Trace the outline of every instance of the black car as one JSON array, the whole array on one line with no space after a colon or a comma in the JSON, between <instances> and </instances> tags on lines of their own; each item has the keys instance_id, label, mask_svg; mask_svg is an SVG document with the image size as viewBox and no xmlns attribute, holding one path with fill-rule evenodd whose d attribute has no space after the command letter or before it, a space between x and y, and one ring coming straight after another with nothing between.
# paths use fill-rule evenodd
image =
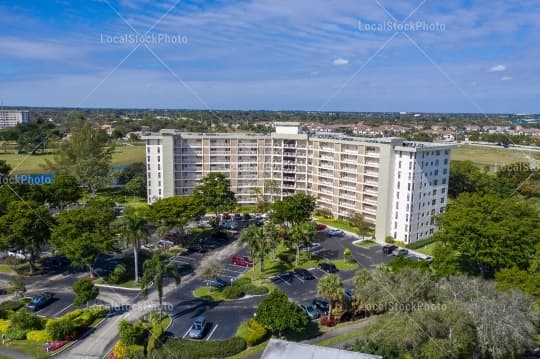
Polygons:
<instances>
[{"instance_id":1,"label":"black car","mask_svg":"<svg viewBox=\"0 0 540 359\"><path fill-rule=\"evenodd\" d=\"M235 221L239 221L242 220L242 215L240 214L234 214L233 218Z\"/></svg>"},{"instance_id":2,"label":"black car","mask_svg":"<svg viewBox=\"0 0 540 359\"><path fill-rule=\"evenodd\" d=\"M318 264L319 269L325 272L330 273L337 273L338 271L337 267L332 263L327 262L323 262Z\"/></svg>"},{"instance_id":3,"label":"black car","mask_svg":"<svg viewBox=\"0 0 540 359\"><path fill-rule=\"evenodd\" d=\"M317 309L326 314L329 310L329 302L324 299L320 298L316 298L313 300L313 304Z\"/></svg>"},{"instance_id":4,"label":"black car","mask_svg":"<svg viewBox=\"0 0 540 359\"><path fill-rule=\"evenodd\" d=\"M285 273L281 273L277 276L282 280L287 282L291 282L293 279L293 273L291 272L283 272Z\"/></svg>"},{"instance_id":5,"label":"black car","mask_svg":"<svg viewBox=\"0 0 540 359\"><path fill-rule=\"evenodd\" d=\"M221 289L227 286L227 282L222 279L222 278L217 277L207 282L213 288Z\"/></svg>"},{"instance_id":6,"label":"black car","mask_svg":"<svg viewBox=\"0 0 540 359\"><path fill-rule=\"evenodd\" d=\"M38 311L46 306L51 303L54 299L54 294L49 292L45 292L45 293L33 296L30 302L26 306L27 309L34 312Z\"/></svg>"},{"instance_id":7,"label":"black car","mask_svg":"<svg viewBox=\"0 0 540 359\"><path fill-rule=\"evenodd\" d=\"M297 268L295 269L294 270L294 274L304 280L312 280L316 278L307 270L303 268Z\"/></svg>"},{"instance_id":8,"label":"black car","mask_svg":"<svg viewBox=\"0 0 540 359\"><path fill-rule=\"evenodd\" d=\"M387 244L382 247L383 254L389 255L398 247L396 246L391 244Z\"/></svg>"}]
</instances>

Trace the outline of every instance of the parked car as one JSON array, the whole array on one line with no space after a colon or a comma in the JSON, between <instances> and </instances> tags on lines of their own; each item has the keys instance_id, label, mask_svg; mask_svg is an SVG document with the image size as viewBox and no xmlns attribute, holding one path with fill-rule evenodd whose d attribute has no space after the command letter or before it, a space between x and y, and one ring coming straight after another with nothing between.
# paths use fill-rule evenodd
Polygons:
<instances>
[{"instance_id":1,"label":"parked car","mask_svg":"<svg viewBox=\"0 0 540 359\"><path fill-rule=\"evenodd\" d=\"M320 314L311 303L307 302L303 302L298 304L301 309L307 314L310 319L316 319L320 317Z\"/></svg>"},{"instance_id":2,"label":"parked car","mask_svg":"<svg viewBox=\"0 0 540 359\"><path fill-rule=\"evenodd\" d=\"M231 215L227 213L223 213L221 217L222 220L230 220L232 219Z\"/></svg>"},{"instance_id":3,"label":"parked car","mask_svg":"<svg viewBox=\"0 0 540 359\"><path fill-rule=\"evenodd\" d=\"M212 288L221 289L227 286L228 283L224 280L221 278L217 277L213 279L208 281L207 280L208 285L212 287Z\"/></svg>"},{"instance_id":4,"label":"parked car","mask_svg":"<svg viewBox=\"0 0 540 359\"><path fill-rule=\"evenodd\" d=\"M339 229L331 229L328 231L328 235L331 237L337 237L344 236L344 231L343 231Z\"/></svg>"},{"instance_id":5,"label":"parked car","mask_svg":"<svg viewBox=\"0 0 540 359\"><path fill-rule=\"evenodd\" d=\"M221 223L221 228L225 229L234 230L238 230L239 227L237 222L235 221L226 221Z\"/></svg>"},{"instance_id":6,"label":"parked car","mask_svg":"<svg viewBox=\"0 0 540 359\"><path fill-rule=\"evenodd\" d=\"M294 274L304 280L312 280L316 278L307 270L303 268L295 268L294 270Z\"/></svg>"},{"instance_id":7,"label":"parked car","mask_svg":"<svg viewBox=\"0 0 540 359\"><path fill-rule=\"evenodd\" d=\"M249 213L245 213L243 216L244 221L245 220L249 220L253 218L252 217Z\"/></svg>"},{"instance_id":8,"label":"parked car","mask_svg":"<svg viewBox=\"0 0 540 359\"><path fill-rule=\"evenodd\" d=\"M385 244L382 248L383 253L387 255L389 255L398 247L392 244Z\"/></svg>"},{"instance_id":9,"label":"parked car","mask_svg":"<svg viewBox=\"0 0 540 359\"><path fill-rule=\"evenodd\" d=\"M354 296L354 292L353 289L348 289L344 290L344 297L347 299L352 300Z\"/></svg>"},{"instance_id":10,"label":"parked car","mask_svg":"<svg viewBox=\"0 0 540 359\"><path fill-rule=\"evenodd\" d=\"M54 294L49 292L46 292L41 294L33 296L31 300L26 306L26 308L30 311L34 312L38 311L46 306L51 303L54 299Z\"/></svg>"},{"instance_id":11,"label":"parked car","mask_svg":"<svg viewBox=\"0 0 540 359\"><path fill-rule=\"evenodd\" d=\"M432 263L433 262L433 258L430 256L425 256L427 257L423 258L424 261L428 263Z\"/></svg>"},{"instance_id":12,"label":"parked car","mask_svg":"<svg viewBox=\"0 0 540 359\"><path fill-rule=\"evenodd\" d=\"M323 262L318 264L318 268L325 272L330 273L334 273L338 272L338 270L336 266L332 263L327 262Z\"/></svg>"},{"instance_id":13,"label":"parked car","mask_svg":"<svg viewBox=\"0 0 540 359\"><path fill-rule=\"evenodd\" d=\"M319 243L310 243L306 244L301 244L299 247L300 250L306 250L310 252L316 251L321 249L321 244Z\"/></svg>"},{"instance_id":14,"label":"parked car","mask_svg":"<svg viewBox=\"0 0 540 359\"><path fill-rule=\"evenodd\" d=\"M203 338L205 329L206 327L206 320L204 316L199 316L195 318L193 323L189 331L189 338L194 339L199 339Z\"/></svg>"},{"instance_id":15,"label":"parked car","mask_svg":"<svg viewBox=\"0 0 540 359\"><path fill-rule=\"evenodd\" d=\"M393 256L406 256L408 254L408 250L404 248L397 248L390 254Z\"/></svg>"},{"instance_id":16,"label":"parked car","mask_svg":"<svg viewBox=\"0 0 540 359\"><path fill-rule=\"evenodd\" d=\"M248 258L249 257L243 256L233 256L232 259L232 264L245 267L252 267L253 265L253 261Z\"/></svg>"},{"instance_id":17,"label":"parked car","mask_svg":"<svg viewBox=\"0 0 540 359\"><path fill-rule=\"evenodd\" d=\"M208 247L203 243L203 240L199 240L192 243L191 244L188 249L189 249L189 251L197 253L205 253L208 251Z\"/></svg>"},{"instance_id":18,"label":"parked car","mask_svg":"<svg viewBox=\"0 0 540 359\"><path fill-rule=\"evenodd\" d=\"M289 282L291 282L292 281L294 276L293 273L294 272L286 272L278 274L278 277L284 281Z\"/></svg>"},{"instance_id":19,"label":"parked car","mask_svg":"<svg viewBox=\"0 0 540 359\"><path fill-rule=\"evenodd\" d=\"M58 256L51 257L47 259L46 258L45 265L46 267L52 269L60 269L69 266L71 262L68 258L62 255L58 255Z\"/></svg>"},{"instance_id":20,"label":"parked car","mask_svg":"<svg viewBox=\"0 0 540 359\"><path fill-rule=\"evenodd\" d=\"M242 219L242 215L237 213L238 214L234 214L233 219L236 221L241 221Z\"/></svg>"},{"instance_id":21,"label":"parked car","mask_svg":"<svg viewBox=\"0 0 540 359\"><path fill-rule=\"evenodd\" d=\"M329 310L329 303L327 300L320 298L315 298L313 301L313 305L324 314L327 314Z\"/></svg>"},{"instance_id":22,"label":"parked car","mask_svg":"<svg viewBox=\"0 0 540 359\"><path fill-rule=\"evenodd\" d=\"M24 260L28 258L29 256L29 254L25 253L23 250L19 249L11 249L7 251L8 256L14 257L18 259Z\"/></svg>"},{"instance_id":23,"label":"parked car","mask_svg":"<svg viewBox=\"0 0 540 359\"><path fill-rule=\"evenodd\" d=\"M319 231L325 230L327 227L327 225L321 223L317 223L316 226L316 230Z\"/></svg>"}]
</instances>

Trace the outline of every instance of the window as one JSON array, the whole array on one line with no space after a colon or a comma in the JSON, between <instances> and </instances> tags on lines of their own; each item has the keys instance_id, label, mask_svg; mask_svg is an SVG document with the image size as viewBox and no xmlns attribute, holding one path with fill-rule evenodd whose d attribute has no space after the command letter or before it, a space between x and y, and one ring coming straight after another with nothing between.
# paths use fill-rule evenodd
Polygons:
<instances>
[{"instance_id":1,"label":"window","mask_svg":"<svg viewBox=\"0 0 540 359\"><path fill-rule=\"evenodd\" d=\"M413 169L412 168L412 162L409 162L409 170Z\"/></svg>"},{"instance_id":2,"label":"window","mask_svg":"<svg viewBox=\"0 0 540 359\"><path fill-rule=\"evenodd\" d=\"M148 147L146 148L147 150L148 155L150 152L150 147L146 146Z\"/></svg>"},{"instance_id":3,"label":"window","mask_svg":"<svg viewBox=\"0 0 540 359\"><path fill-rule=\"evenodd\" d=\"M159 190L159 196L163 195L162 194L162 190L160 188Z\"/></svg>"},{"instance_id":4,"label":"window","mask_svg":"<svg viewBox=\"0 0 540 359\"><path fill-rule=\"evenodd\" d=\"M448 173L448 169L446 168L444 169L443 170L443 175L446 175Z\"/></svg>"},{"instance_id":5,"label":"window","mask_svg":"<svg viewBox=\"0 0 540 359\"><path fill-rule=\"evenodd\" d=\"M443 204L444 204L445 200L445 198L443 197L440 198L440 203Z\"/></svg>"},{"instance_id":6,"label":"window","mask_svg":"<svg viewBox=\"0 0 540 359\"><path fill-rule=\"evenodd\" d=\"M150 163L148 163L147 168L149 171L151 170Z\"/></svg>"},{"instance_id":7,"label":"window","mask_svg":"<svg viewBox=\"0 0 540 359\"><path fill-rule=\"evenodd\" d=\"M432 192L432 195L436 195L437 190L435 188Z\"/></svg>"},{"instance_id":8,"label":"window","mask_svg":"<svg viewBox=\"0 0 540 359\"><path fill-rule=\"evenodd\" d=\"M412 190L411 189L411 183L408 183L408 191Z\"/></svg>"},{"instance_id":9,"label":"window","mask_svg":"<svg viewBox=\"0 0 540 359\"><path fill-rule=\"evenodd\" d=\"M160 164L158 163L157 167L158 165L158 172L160 169Z\"/></svg>"},{"instance_id":10,"label":"window","mask_svg":"<svg viewBox=\"0 0 540 359\"><path fill-rule=\"evenodd\" d=\"M434 173L435 176L438 176L438 172L439 174L438 170L435 170Z\"/></svg>"},{"instance_id":11,"label":"window","mask_svg":"<svg viewBox=\"0 0 540 359\"><path fill-rule=\"evenodd\" d=\"M160 151L160 147L157 147L157 152L159 155Z\"/></svg>"},{"instance_id":12,"label":"window","mask_svg":"<svg viewBox=\"0 0 540 359\"><path fill-rule=\"evenodd\" d=\"M397 221L395 221L394 224L394 229L398 228L397 227Z\"/></svg>"},{"instance_id":13,"label":"window","mask_svg":"<svg viewBox=\"0 0 540 359\"><path fill-rule=\"evenodd\" d=\"M147 156L147 162L150 162L151 161L151 157L149 156Z\"/></svg>"},{"instance_id":14,"label":"window","mask_svg":"<svg viewBox=\"0 0 540 359\"><path fill-rule=\"evenodd\" d=\"M438 185L438 180L436 179L433 181L433 185L436 186Z\"/></svg>"},{"instance_id":15,"label":"window","mask_svg":"<svg viewBox=\"0 0 540 359\"><path fill-rule=\"evenodd\" d=\"M436 204L436 200L434 198L432 201L432 205L435 205Z\"/></svg>"},{"instance_id":16,"label":"window","mask_svg":"<svg viewBox=\"0 0 540 359\"><path fill-rule=\"evenodd\" d=\"M446 188L442 188L441 192L444 194L445 192L446 194Z\"/></svg>"},{"instance_id":17,"label":"window","mask_svg":"<svg viewBox=\"0 0 540 359\"><path fill-rule=\"evenodd\" d=\"M398 168L401 169L401 161L399 161L398 164Z\"/></svg>"},{"instance_id":18,"label":"window","mask_svg":"<svg viewBox=\"0 0 540 359\"><path fill-rule=\"evenodd\" d=\"M442 183L442 184L446 184L447 183L447 179L445 178L443 178Z\"/></svg>"},{"instance_id":19,"label":"window","mask_svg":"<svg viewBox=\"0 0 540 359\"><path fill-rule=\"evenodd\" d=\"M446 158L445 157L444 162L445 165L448 164L448 159Z\"/></svg>"},{"instance_id":20,"label":"window","mask_svg":"<svg viewBox=\"0 0 540 359\"><path fill-rule=\"evenodd\" d=\"M158 155L157 158L157 162L160 162L160 155Z\"/></svg>"}]
</instances>

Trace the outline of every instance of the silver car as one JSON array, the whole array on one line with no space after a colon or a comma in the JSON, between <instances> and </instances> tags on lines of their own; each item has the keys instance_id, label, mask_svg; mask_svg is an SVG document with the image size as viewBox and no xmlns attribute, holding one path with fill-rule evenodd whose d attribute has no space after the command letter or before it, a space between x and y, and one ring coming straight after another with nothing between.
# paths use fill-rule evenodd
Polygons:
<instances>
[{"instance_id":1,"label":"silver car","mask_svg":"<svg viewBox=\"0 0 540 359\"><path fill-rule=\"evenodd\" d=\"M199 317L196 317L188 334L190 338L195 339L200 339L204 336L204 332L206 325L206 321L205 317L201 316L197 316Z\"/></svg>"}]
</instances>

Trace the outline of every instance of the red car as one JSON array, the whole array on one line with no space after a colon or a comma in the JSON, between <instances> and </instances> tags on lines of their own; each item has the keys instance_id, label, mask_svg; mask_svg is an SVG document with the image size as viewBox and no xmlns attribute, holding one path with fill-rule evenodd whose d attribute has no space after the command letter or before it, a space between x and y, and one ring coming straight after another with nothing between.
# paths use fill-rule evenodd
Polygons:
<instances>
[{"instance_id":1,"label":"red car","mask_svg":"<svg viewBox=\"0 0 540 359\"><path fill-rule=\"evenodd\" d=\"M252 267L253 265L253 261L251 261L248 257L242 256L233 256L232 259L232 264L245 267Z\"/></svg>"},{"instance_id":2,"label":"red car","mask_svg":"<svg viewBox=\"0 0 540 359\"><path fill-rule=\"evenodd\" d=\"M319 231L323 230L327 228L327 225L321 223L317 223L316 226L316 230Z\"/></svg>"}]
</instances>

